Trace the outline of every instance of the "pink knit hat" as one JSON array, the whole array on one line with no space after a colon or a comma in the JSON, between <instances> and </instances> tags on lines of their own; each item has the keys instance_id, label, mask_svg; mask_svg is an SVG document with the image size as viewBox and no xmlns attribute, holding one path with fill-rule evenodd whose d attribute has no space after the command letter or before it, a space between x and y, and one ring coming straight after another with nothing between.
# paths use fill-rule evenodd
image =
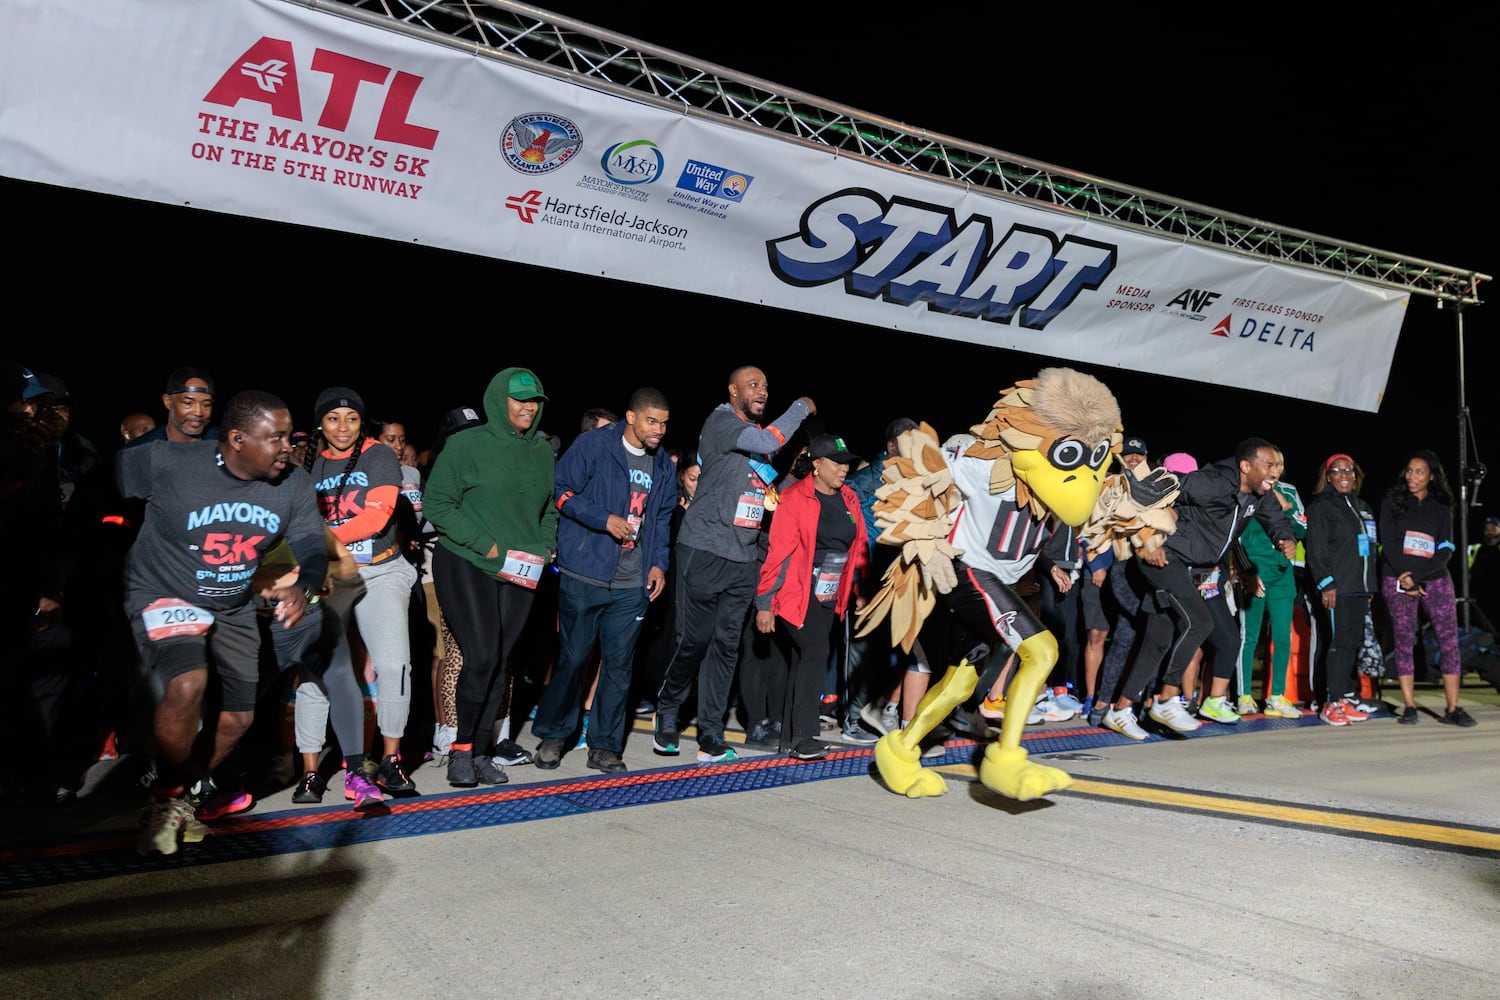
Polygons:
<instances>
[{"instance_id":1,"label":"pink knit hat","mask_svg":"<svg viewBox=\"0 0 1500 1000\"><path fill-rule=\"evenodd\" d=\"M1180 475L1184 475L1198 470L1199 466L1196 460L1190 454L1178 452L1167 455L1162 461L1162 466L1169 471Z\"/></svg>"}]
</instances>

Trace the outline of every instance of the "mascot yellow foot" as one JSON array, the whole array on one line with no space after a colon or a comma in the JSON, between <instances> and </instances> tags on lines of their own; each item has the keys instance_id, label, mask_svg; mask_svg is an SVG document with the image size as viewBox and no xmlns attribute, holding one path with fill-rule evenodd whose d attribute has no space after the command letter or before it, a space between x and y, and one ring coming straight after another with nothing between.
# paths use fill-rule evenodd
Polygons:
<instances>
[{"instance_id":1,"label":"mascot yellow foot","mask_svg":"<svg viewBox=\"0 0 1500 1000\"><path fill-rule=\"evenodd\" d=\"M976 669L966 657L960 663L949 668L944 677L929 689L904 729L886 734L875 746L876 765L884 783L893 791L911 798L931 797L944 794L948 788L942 776L921 767L921 742L952 710L972 693L978 678Z\"/></svg>"},{"instance_id":2,"label":"mascot yellow foot","mask_svg":"<svg viewBox=\"0 0 1500 1000\"><path fill-rule=\"evenodd\" d=\"M876 743L874 753L877 768L884 783L893 791L911 798L932 797L944 794L947 789L946 781L938 774L921 766L921 751L919 747L909 747L902 741L900 732L891 732Z\"/></svg>"},{"instance_id":3,"label":"mascot yellow foot","mask_svg":"<svg viewBox=\"0 0 1500 1000\"><path fill-rule=\"evenodd\" d=\"M1019 747L1009 748L994 744L986 749L979 770L980 781L987 787L1005 796L1020 801L1026 801L1042 797L1049 793L1070 787L1073 779L1069 774L1059 769L1029 762L1027 752Z\"/></svg>"}]
</instances>

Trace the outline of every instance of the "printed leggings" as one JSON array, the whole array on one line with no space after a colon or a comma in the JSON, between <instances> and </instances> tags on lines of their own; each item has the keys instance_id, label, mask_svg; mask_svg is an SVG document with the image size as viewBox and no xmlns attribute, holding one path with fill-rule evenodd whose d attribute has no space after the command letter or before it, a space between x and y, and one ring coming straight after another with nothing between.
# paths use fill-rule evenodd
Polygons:
<instances>
[{"instance_id":1,"label":"printed leggings","mask_svg":"<svg viewBox=\"0 0 1500 1000\"><path fill-rule=\"evenodd\" d=\"M1382 576L1382 593L1392 624L1394 635L1394 655L1398 676L1411 676L1414 672L1413 646L1416 640L1419 606L1427 612L1439 644L1441 674L1456 675L1462 672L1457 633L1456 602L1451 577L1445 574L1435 579L1421 582L1427 596L1419 597L1400 593L1396 577Z\"/></svg>"}]
</instances>

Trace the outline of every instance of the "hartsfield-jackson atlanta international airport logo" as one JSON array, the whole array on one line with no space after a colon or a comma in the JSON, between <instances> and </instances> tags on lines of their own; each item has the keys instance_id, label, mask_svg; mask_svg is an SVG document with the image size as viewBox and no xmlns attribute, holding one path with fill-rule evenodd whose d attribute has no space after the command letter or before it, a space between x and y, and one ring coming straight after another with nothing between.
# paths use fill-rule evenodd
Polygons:
<instances>
[{"instance_id":1,"label":"hartsfield-jackson atlanta international airport logo","mask_svg":"<svg viewBox=\"0 0 1500 1000\"><path fill-rule=\"evenodd\" d=\"M573 122L558 115L544 112L535 112L515 116L501 133L499 147L507 163L518 172L529 175L541 175L557 169L567 163L583 148L582 133Z\"/></svg>"}]
</instances>

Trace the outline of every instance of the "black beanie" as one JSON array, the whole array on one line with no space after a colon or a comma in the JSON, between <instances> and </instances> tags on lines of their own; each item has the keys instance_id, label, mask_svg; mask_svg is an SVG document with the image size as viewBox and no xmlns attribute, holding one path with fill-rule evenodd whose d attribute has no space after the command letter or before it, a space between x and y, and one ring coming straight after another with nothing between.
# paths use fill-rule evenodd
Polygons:
<instances>
[{"instance_id":1,"label":"black beanie","mask_svg":"<svg viewBox=\"0 0 1500 1000\"><path fill-rule=\"evenodd\" d=\"M367 420L365 404L361 396L349 387L335 386L323 390L319 395L315 404L313 422L315 426L320 426L323 418L328 412L336 408L345 407L355 410L359 416L362 431L367 429Z\"/></svg>"}]
</instances>

